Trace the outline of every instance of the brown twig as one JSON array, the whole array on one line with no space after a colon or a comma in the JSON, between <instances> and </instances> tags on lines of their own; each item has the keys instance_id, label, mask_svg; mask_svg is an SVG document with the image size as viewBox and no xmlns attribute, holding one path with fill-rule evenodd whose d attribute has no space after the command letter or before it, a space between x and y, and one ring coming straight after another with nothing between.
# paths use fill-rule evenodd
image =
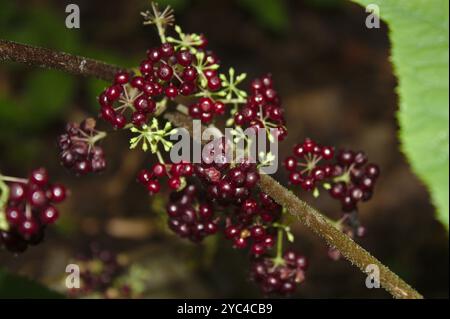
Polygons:
<instances>
[{"instance_id":1,"label":"brown twig","mask_svg":"<svg viewBox=\"0 0 450 319\"><path fill-rule=\"evenodd\" d=\"M298 218L301 222L325 240L330 246L339 250L342 255L363 272L366 272L366 267L371 264L378 266L380 273L380 283L394 298L417 299L424 298L420 294L349 237L337 229L330 223L316 210L300 199L268 175L262 175L259 185L262 190L270 195L277 202ZM33 66L38 66L51 69L57 69L65 72L79 75L92 76L109 81L113 79L115 73L121 68L86 58L26 45L0 39L0 61L14 61ZM178 127L183 127L192 132L192 123L188 117L180 113L166 113L165 117Z\"/></svg>"},{"instance_id":2,"label":"brown twig","mask_svg":"<svg viewBox=\"0 0 450 319\"><path fill-rule=\"evenodd\" d=\"M105 80L110 81L114 78L114 74L123 69L122 68L99 61L79 56L73 55L67 53L54 51L49 49L37 47L0 39L0 61L12 61L32 66L36 66L44 68L60 70L70 74L90 76Z\"/></svg>"}]
</instances>

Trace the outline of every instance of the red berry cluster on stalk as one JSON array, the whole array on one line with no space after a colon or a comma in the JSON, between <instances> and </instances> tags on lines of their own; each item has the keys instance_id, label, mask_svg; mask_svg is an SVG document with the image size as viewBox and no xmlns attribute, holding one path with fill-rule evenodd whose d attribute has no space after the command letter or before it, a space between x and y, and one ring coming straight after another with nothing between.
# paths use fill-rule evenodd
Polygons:
<instances>
[{"instance_id":1,"label":"red berry cluster on stalk","mask_svg":"<svg viewBox=\"0 0 450 319\"><path fill-rule=\"evenodd\" d=\"M167 206L167 213L169 217L168 224L170 229L183 238L188 238L194 242L201 242L206 236L213 235L218 232L218 224L219 218L215 217L215 208L207 201L201 202L201 198L197 193L197 187L192 183L179 192L172 192L170 196L170 200Z\"/></svg>"},{"instance_id":2,"label":"red berry cluster on stalk","mask_svg":"<svg viewBox=\"0 0 450 319\"><path fill-rule=\"evenodd\" d=\"M58 139L58 145L60 152L60 160L62 165L79 175L83 175L93 171L95 173L103 171L106 167L106 162L103 149L99 146L95 145L97 141L106 136L106 133L102 132L96 130L96 122L93 118L89 118L80 123L68 123L66 126L65 133L61 134Z\"/></svg>"},{"instance_id":3,"label":"red berry cluster on stalk","mask_svg":"<svg viewBox=\"0 0 450 319\"><path fill-rule=\"evenodd\" d=\"M9 195L4 210L6 218L7 226L0 228L0 244L10 251L16 253L25 251L29 245L35 245L41 242L44 237L45 228L49 225L54 223L59 218L59 212L55 205L61 203L66 197L66 188L60 184L53 184L49 183L49 176L47 170L43 168L39 168L32 171L28 179L11 178L0 175L0 181L4 181L8 185Z\"/></svg>"},{"instance_id":4,"label":"red berry cluster on stalk","mask_svg":"<svg viewBox=\"0 0 450 319\"><path fill-rule=\"evenodd\" d=\"M237 249L249 248L249 253L252 258L270 259L266 254L283 238L277 237L277 222L281 221L282 209L270 196L255 189L260 177L256 164L246 161L232 166L228 163L217 163L214 160L195 165L195 175L200 182L199 187L189 183L182 191L172 193L167 207L167 211L169 228L182 238L187 238L194 242L199 242L207 236L215 234L220 230L224 235L226 239L231 240L233 247ZM295 286L299 283L300 274L304 275L303 270L294 270L295 266L290 266L291 261L279 263L277 273L281 286L280 290L263 288L264 293L276 293L289 294L295 290ZM221 151L225 150L225 143L220 138ZM211 154L212 158L217 158L220 154ZM299 258L306 264L304 257ZM277 254L283 253L280 250Z\"/></svg>"},{"instance_id":5,"label":"red berry cluster on stalk","mask_svg":"<svg viewBox=\"0 0 450 319\"><path fill-rule=\"evenodd\" d=\"M294 185L300 185L303 190L310 191L316 187L316 184L330 177L333 169L332 165L327 162L332 159L334 155L334 148L327 146L322 146L307 137L303 142L294 146L293 151L294 156L287 157L284 162L285 168L290 172L289 177L289 181Z\"/></svg>"},{"instance_id":6,"label":"red berry cluster on stalk","mask_svg":"<svg viewBox=\"0 0 450 319\"><path fill-rule=\"evenodd\" d=\"M128 298L133 297L133 291L128 283L118 282L118 279L125 273L125 264L121 260L118 255L111 251L106 249L102 249L96 242L89 245L89 249L87 253L78 255L74 263L80 267L80 288L67 289L70 297L90 297L99 295L104 298Z\"/></svg>"},{"instance_id":7,"label":"red berry cluster on stalk","mask_svg":"<svg viewBox=\"0 0 450 319\"><path fill-rule=\"evenodd\" d=\"M307 137L303 143L294 146L293 151L294 156L288 156L284 161L285 168L289 173L289 180L292 185L299 185L303 190L308 191L318 190L318 186L323 186L329 189L329 194L334 198L340 200L343 211L348 212L357 210L357 203L361 201L366 201L371 198L376 181L379 175L379 168L376 164L368 163L368 157L363 151L355 152L348 150L340 150L335 157L334 147L320 145Z\"/></svg>"},{"instance_id":8,"label":"red berry cluster on stalk","mask_svg":"<svg viewBox=\"0 0 450 319\"><path fill-rule=\"evenodd\" d=\"M198 61L197 56L187 49L178 48L167 42L158 47L147 50L147 57L140 63L139 70L140 74L133 76L124 72L116 74L114 82L110 87L106 88L99 98L102 117L116 128L123 128L127 123L131 123L135 126L140 127L148 121L149 114L153 113L156 108L156 102L165 97L173 99L179 96L191 96L202 88L214 92L221 88L221 82L215 70L218 62L213 52L204 49L206 44L206 40L203 36L203 42L194 48L198 52L203 52L202 61ZM198 118L206 123L210 122L214 114L221 115L224 111L224 103L207 98L199 101ZM208 99L211 103L211 107L206 103ZM130 110L130 115L126 115L127 110Z\"/></svg>"},{"instance_id":9,"label":"red berry cluster on stalk","mask_svg":"<svg viewBox=\"0 0 450 319\"><path fill-rule=\"evenodd\" d=\"M335 222L335 226L352 238L361 237L365 235L366 231L365 227L360 224L357 213L358 209L357 205L359 202L369 200L372 196L375 184L380 172L379 168L376 164L368 163L368 157L363 151L356 152L348 150L339 150L335 156L334 147L320 145L307 137L303 142L294 146L293 151L293 156L288 156L284 161L285 168L289 173L289 182L295 186L299 186L306 191L314 191L318 195L320 186L326 188L331 197L340 201L343 213L343 217ZM336 260L340 258L340 253L335 249L331 247L328 254L331 259Z\"/></svg>"},{"instance_id":10,"label":"red berry cluster on stalk","mask_svg":"<svg viewBox=\"0 0 450 319\"><path fill-rule=\"evenodd\" d=\"M99 97L99 103L101 107L101 114L102 118L111 124L114 128L123 129L127 123L131 123L137 126L141 126L147 122L149 114L155 111L156 104L153 98L157 95L161 94L161 88L152 88L152 91L148 90L144 92L143 89L144 85L151 84L146 82L143 77L131 77L127 72L121 72L116 74L114 82L111 86L105 89L103 93Z\"/></svg>"},{"instance_id":11,"label":"red berry cluster on stalk","mask_svg":"<svg viewBox=\"0 0 450 319\"><path fill-rule=\"evenodd\" d=\"M186 162L180 162L182 163L167 164L157 163L152 166L150 170L146 169L142 169L139 173L137 179L142 185L146 186L148 191L151 196L157 193L161 190L161 186L160 179L164 177L168 177L167 184L171 190L177 190L181 187L183 182L183 178L188 177L193 175L194 169L193 164Z\"/></svg>"},{"instance_id":12,"label":"red berry cluster on stalk","mask_svg":"<svg viewBox=\"0 0 450 319\"><path fill-rule=\"evenodd\" d=\"M361 152L355 152L348 150L342 150L337 155L336 159L337 163L334 165L333 172L334 179L330 191L329 190L331 196L341 201L342 209L345 211L352 211L356 209L359 201L368 201L372 196L375 184L380 173L379 167L376 164L368 163L368 159L365 153Z\"/></svg>"},{"instance_id":13,"label":"red berry cluster on stalk","mask_svg":"<svg viewBox=\"0 0 450 319\"><path fill-rule=\"evenodd\" d=\"M273 87L273 83L271 75L269 74L254 80L251 85L250 95L248 96L247 101L243 108L234 114L234 120L235 124L246 128L251 127L256 129L263 128L268 128L276 129L274 137L281 141L287 136L287 131L285 127L285 121L280 101L278 94Z\"/></svg>"},{"instance_id":14,"label":"red berry cluster on stalk","mask_svg":"<svg viewBox=\"0 0 450 319\"><path fill-rule=\"evenodd\" d=\"M250 276L252 280L256 282L264 294L275 294L287 295L291 294L295 291L298 284L304 281L305 277L305 271L308 265L305 257L292 251L286 251L280 264L276 264L273 259L265 257L252 259Z\"/></svg>"}]
</instances>

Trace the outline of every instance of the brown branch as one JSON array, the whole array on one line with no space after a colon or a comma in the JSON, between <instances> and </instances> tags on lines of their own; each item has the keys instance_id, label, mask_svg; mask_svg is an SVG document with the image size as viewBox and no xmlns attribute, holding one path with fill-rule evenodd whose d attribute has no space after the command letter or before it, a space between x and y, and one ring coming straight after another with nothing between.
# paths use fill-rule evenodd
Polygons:
<instances>
[{"instance_id":1,"label":"brown branch","mask_svg":"<svg viewBox=\"0 0 450 319\"><path fill-rule=\"evenodd\" d=\"M124 69L119 67L95 60L62 52L55 51L44 48L37 47L0 39L0 61L12 61L32 66L36 66L50 69L54 69L77 75L91 76L108 81L114 80L114 74Z\"/></svg>"},{"instance_id":2,"label":"brown branch","mask_svg":"<svg viewBox=\"0 0 450 319\"><path fill-rule=\"evenodd\" d=\"M305 225L325 240L330 246L339 250L342 255L363 272L366 272L366 266L372 264L378 266L380 273L380 283L393 297L406 299L423 298L420 294L349 237L337 229L330 223L316 210L300 199L268 175L262 175L259 185L262 190L270 195L276 201L299 219ZM29 65L59 70L78 75L92 76L109 81L113 79L115 73L121 68L86 58L16 43L0 39L0 61L15 61ZM179 113L166 113L164 117L179 127L183 127L192 133L192 123L187 116Z\"/></svg>"}]
</instances>

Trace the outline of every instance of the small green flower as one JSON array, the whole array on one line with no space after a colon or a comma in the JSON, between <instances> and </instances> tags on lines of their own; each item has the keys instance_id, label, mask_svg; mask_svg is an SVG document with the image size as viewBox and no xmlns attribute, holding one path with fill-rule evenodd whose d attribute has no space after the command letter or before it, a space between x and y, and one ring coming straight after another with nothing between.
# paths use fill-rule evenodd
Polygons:
<instances>
[{"instance_id":1,"label":"small green flower","mask_svg":"<svg viewBox=\"0 0 450 319\"><path fill-rule=\"evenodd\" d=\"M222 89L218 95L224 98L223 103L230 103L235 102L240 103L244 103L247 96L247 94L245 91L241 90L237 87L241 82L245 80L246 76L246 73L242 73L235 77L235 72L234 68L230 68L228 73L229 73L228 77L224 74L220 74L220 78L222 82Z\"/></svg>"},{"instance_id":2,"label":"small green flower","mask_svg":"<svg viewBox=\"0 0 450 319\"><path fill-rule=\"evenodd\" d=\"M135 149L142 141L142 149L145 153L149 149L154 154L158 152L158 144L161 143L165 151L168 152L174 144L165 138L174 134L178 131L176 129L172 129L172 125L169 121L165 124L164 128L160 129L159 124L157 118L153 118L151 125L145 125L140 129L136 127L132 127L130 130L134 133L140 134L130 139L130 149Z\"/></svg>"},{"instance_id":3,"label":"small green flower","mask_svg":"<svg viewBox=\"0 0 450 319\"><path fill-rule=\"evenodd\" d=\"M174 44L175 49L183 49L188 50L192 53L194 54L198 51L196 47L201 45L202 44L202 40L200 36L200 35L194 33L188 34L183 33L183 32L180 26L176 25L174 29L178 35L178 39L171 37L167 37L167 42Z\"/></svg>"}]
</instances>

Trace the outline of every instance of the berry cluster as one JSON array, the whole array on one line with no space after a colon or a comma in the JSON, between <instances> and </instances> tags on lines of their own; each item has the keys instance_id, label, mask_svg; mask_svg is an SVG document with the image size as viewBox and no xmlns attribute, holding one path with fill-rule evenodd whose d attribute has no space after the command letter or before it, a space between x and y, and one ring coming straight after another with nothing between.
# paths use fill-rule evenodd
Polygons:
<instances>
[{"instance_id":1,"label":"berry cluster","mask_svg":"<svg viewBox=\"0 0 450 319\"><path fill-rule=\"evenodd\" d=\"M116 74L114 82L110 87L106 88L99 98L102 117L116 128L123 128L127 123L131 123L135 126L140 127L148 121L148 115L156 110L156 102L164 97L172 99L180 95L189 97L201 89L213 92L221 89L221 82L216 72L218 60L214 53L205 49L206 40L203 36L203 41L194 49L202 55L194 54L189 50L178 48L167 42L160 46L148 50L146 59L141 62L139 67L140 75L132 76L124 72ZM199 102L199 111L195 116L202 119L206 123L211 121L213 114L224 114L224 104L218 101L214 102L208 97ZM125 113L127 109L131 110L131 114L128 119ZM209 99L211 105L207 104Z\"/></svg>"},{"instance_id":2,"label":"berry cluster","mask_svg":"<svg viewBox=\"0 0 450 319\"><path fill-rule=\"evenodd\" d=\"M294 156L287 157L284 162L285 168L290 172L289 181L294 185L299 185L306 191L310 191L314 189L317 182L321 182L326 178L330 177L332 173L332 165L320 163L331 160L334 156L334 148L327 146L322 146L307 137L303 142L294 146L293 151Z\"/></svg>"},{"instance_id":3,"label":"berry cluster","mask_svg":"<svg viewBox=\"0 0 450 319\"><path fill-rule=\"evenodd\" d=\"M145 94L142 88L146 83L143 77L131 77L127 72L120 72L115 75L114 83L109 87L105 89L103 93L99 97L99 103L101 107L101 114L102 118L110 123L115 128L123 128L126 124L131 122L136 126L141 126L147 122L149 114L155 111L156 104L152 97L161 94L160 89L156 90L152 90L151 95L148 89ZM131 114L127 119L125 111L131 110Z\"/></svg>"},{"instance_id":4,"label":"berry cluster","mask_svg":"<svg viewBox=\"0 0 450 319\"><path fill-rule=\"evenodd\" d=\"M197 119L201 120L205 124L210 124L213 119L214 115L219 116L225 114L225 104L220 101L214 101L210 98L206 97L201 97L196 104L195 102L189 106L189 114L193 119Z\"/></svg>"},{"instance_id":5,"label":"berry cluster","mask_svg":"<svg viewBox=\"0 0 450 319\"><path fill-rule=\"evenodd\" d=\"M195 165L194 173L200 183L196 184L190 183L181 190L172 192L166 208L169 228L182 238L186 238L196 243L201 241L207 236L213 235L221 231L227 240L231 240L234 248L239 249L249 248L250 255L254 258L268 259L267 254L282 237L276 236L280 231L281 224L282 208L267 194L256 190L256 186L260 178L257 165L247 160L240 163L232 165L228 162L222 162L227 146L223 138L219 138L210 152L204 152L203 163ZM303 271L288 261L280 263L278 262L277 273L278 279L284 288L280 290L274 289L264 289L264 293L280 293L287 294L293 291ZM299 263L306 263L304 257L299 257ZM217 211L224 212L218 215ZM282 254L281 250L276 254Z\"/></svg>"},{"instance_id":6,"label":"berry cluster","mask_svg":"<svg viewBox=\"0 0 450 319\"><path fill-rule=\"evenodd\" d=\"M254 256L259 256L267 252L267 250L273 247L275 243L275 228L271 225L280 219L281 215L281 206L277 204L267 194L260 192L256 198L248 198L238 207L234 210L234 214L227 218L227 226L224 231L226 238L233 241L233 247L241 249L247 247L251 242L250 251Z\"/></svg>"},{"instance_id":7,"label":"berry cluster","mask_svg":"<svg viewBox=\"0 0 450 319\"><path fill-rule=\"evenodd\" d=\"M170 229L183 238L188 238L194 242L201 242L206 236L215 234L218 230L218 224L219 218L214 217L214 208L209 202L200 202L200 198L197 193L197 187L191 183L180 192L172 192L166 210L169 217L168 224Z\"/></svg>"},{"instance_id":8,"label":"berry cluster","mask_svg":"<svg viewBox=\"0 0 450 319\"><path fill-rule=\"evenodd\" d=\"M329 191L331 196L341 201L342 209L345 211L351 211L356 210L358 202L369 200L372 196L375 184L380 172L379 168L376 164L368 163L368 159L365 153L361 152L355 152L347 150L343 150L338 153L332 174L334 178L332 185Z\"/></svg>"},{"instance_id":9,"label":"berry cluster","mask_svg":"<svg viewBox=\"0 0 450 319\"><path fill-rule=\"evenodd\" d=\"M142 169L139 173L137 179L142 185L146 186L149 193L151 195L158 193L161 189L161 185L159 179L168 176L167 184L171 190L179 190L182 186L185 177L193 176L192 175L194 171L194 167L191 163L185 162L180 163L168 164L157 163L152 166L150 170L146 169Z\"/></svg>"},{"instance_id":10,"label":"berry cluster","mask_svg":"<svg viewBox=\"0 0 450 319\"><path fill-rule=\"evenodd\" d=\"M232 203L239 206L252 195L252 190L256 185L260 178L258 171L255 164L246 162L241 163L231 168L229 162L214 161L210 164L204 163L196 165L195 170L196 176L200 178L205 184L208 190L208 195L211 200L223 206L227 206ZM214 155L216 159L220 155Z\"/></svg>"},{"instance_id":11,"label":"berry cluster","mask_svg":"<svg viewBox=\"0 0 450 319\"><path fill-rule=\"evenodd\" d=\"M305 277L304 273L308 265L305 257L289 250L284 253L282 260L278 260L266 257L256 258L252 261L250 277L258 284L263 293L268 294L272 294L274 293L284 295L292 294L296 289L297 284L303 282Z\"/></svg>"},{"instance_id":12,"label":"berry cluster","mask_svg":"<svg viewBox=\"0 0 450 319\"><path fill-rule=\"evenodd\" d=\"M267 252L267 250L273 248L275 241L275 235L267 232L272 232L274 231L271 229L267 231L265 227L261 225L257 224L250 226L239 224L234 225L232 224L225 228L225 235L227 239L231 239L233 242L233 247L235 248L242 249L247 247L250 240L253 240L250 250L252 255L259 256Z\"/></svg>"},{"instance_id":13,"label":"berry cluster","mask_svg":"<svg viewBox=\"0 0 450 319\"><path fill-rule=\"evenodd\" d=\"M366 236L367 231L365 227L361 225L357 215L357 211L348 212L343 214L342 218L335 222L335 227L339 229L350 237L355 239L356 238L362 238ZM335 247L330 247L328 250L328 257L333 260L340 260L341 254Z\"/></svg>"},{"instance_id":14,"label":"berry cluster","mask_svg":"<svg viewBox=\"0 0 450 319\"><path fill-rule=\"evenodd\" d=\"M43 240L45 229L47 225L52 224L58 219L59 213L57 209L54 205L63 201L66 196L66 191L65 187L59 184L50 184L47 170L43 168L39 168L32 171L28 179L24 179L8 178L0 175L0 179L14 181L8 184L9 192L9 196L4 209L8 226L4 229L0 229L0 243L8 250L12 252L22 252L26 250L28 245L33 245L37 244Z\"/></svg>"},{"instance_id":15,"label":"berry cluster","mask_svg":"<svg viewBox=\"0 0 450 319\"><path fill-rule=\"evenodd\" d=\"M58 145L60 152L60 160L63 166L73 171L77 174L82 175L92 172L96 173L104 170L106 166L106 162L103 149L100 147L95 145L98 141L106 136L106 133L95 130L96 122L92 117L84 120L81 124L75 123L68 123L66 126L65 133L61 134L58 139Z\"/></svg>"},{"instance_id":16,"label":"berry cluster","mask_svg":"<svg viewBox=\"0 0 450 319\"><path fill-rule=\"evenodd\" d=\"M375 184L380 172L379 168L376 164L368 163L367 155L363 152L355 152L348 150L340 150L336 155L333 147L319 145L313 140L306 138L303 143L298 144L294 146L293 151L294 156L287 157L284 161L284 165L289 174L289 180L292 185L300 185L303 190L308 191L318 191L317 185L320 184L329 189L330 195L334 198L340 200L343 211L348 212L357 210L357 203L361 201L366 201L371 198Z\"/></svg>"},{"instance_id":17,"label":"berry cluster","mask_svg":"<svg viewBox=\"0 0 450 319\"><path fill-rule=\"evenodd\" d=\"M273 83L271 75L269 74L254 80L251 84L251 92L244 107L239 111L234 114L234 121L236 125L244 127L251 127L257 129L263 128L267 129L271 128L276 129L274 137L281 141L286 137L287 133L283 112L278 94L273 87Z\"/></svg>"},{"instance_id":18,"label":"berry cluster","mask_svg":"<svg viewBox=\"0 0 450 319\"><path fill-rule=\"evenodd\" d=\"M104 298L129 298L132 294L132 290L130 286L122 283L116 284L117 279L123 274L125 270L124 263L115 253L107 249L103 249L96 243L91 243L87 254L77 256L75 263L80 266L80 288L67 289L70 297L78 297L99 295Z\"/></svg>"}]
</instances>

